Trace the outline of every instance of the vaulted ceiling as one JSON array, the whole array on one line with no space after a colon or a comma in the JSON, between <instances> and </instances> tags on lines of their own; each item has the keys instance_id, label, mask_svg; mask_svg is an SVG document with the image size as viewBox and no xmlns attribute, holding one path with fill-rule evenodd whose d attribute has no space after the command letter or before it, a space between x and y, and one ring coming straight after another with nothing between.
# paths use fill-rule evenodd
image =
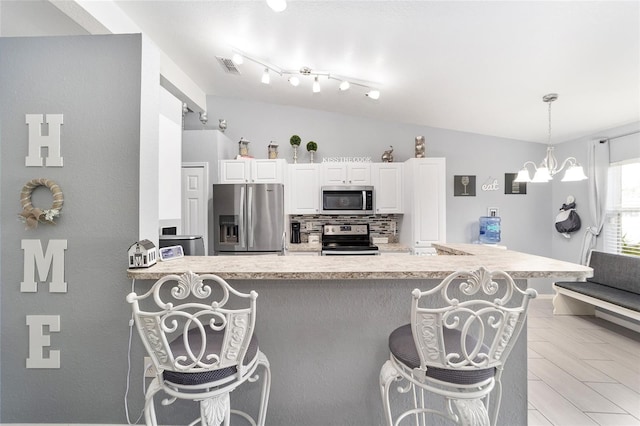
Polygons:
<instances>
[{"instance_id":1,"label":"vaulted ceiling","mask_svg":"<svg viewBox=\"0 0 640 426\"><path fill-rule=\"evenodd\" d=\"M551 92L560 94L552 109L552 144L640 120L640 1L323 1L289 0L287 10L276 14L263 0L244 1L166 0L111 0L207 94L296 106L380 119L546 143L548 132L548 109L541 96ZM304 67L371 82L382 92L378 101L364 96L365 88L353 86L347 91L338 91L339 80L320 80L321 93L311 93L312 78L302 76L299 87L290 86L286 77L271 73L270 85L259 82L265 66L247 60L238 67L240 75L228 73L216 57L231 58L233 47L277 67L294 70ZM30 2L30 7L3 0L1 35L26 35L41 32L48 25L52 34L65 33L62 12L45 1ZM43 18L44 11L53 15Z\"/></svg>"}]
</instances>

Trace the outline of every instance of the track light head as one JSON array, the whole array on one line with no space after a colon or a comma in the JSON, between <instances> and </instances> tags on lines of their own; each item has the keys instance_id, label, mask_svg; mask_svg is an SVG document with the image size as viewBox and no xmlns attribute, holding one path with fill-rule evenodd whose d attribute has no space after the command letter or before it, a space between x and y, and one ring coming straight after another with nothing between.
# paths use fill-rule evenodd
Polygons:
<instances>
[{"instance_id":1,"label":"track light head","mask_svg":"<svg viewBox=\"0 0 640 426\"><path fill-rule=\"evenodd\" d=\"M264 84L270 84L270 80L269 69L267 68L266 67L262 75L261 82Z\"/></svg>"},{"instance_id":2,"label":"track light head","mask_svg":"<svg viewBox=\"0 0 640 426\"><path fill-rule=\"evenodd\" d=\"M285 10L287 6L286 0L266 0L267 5L274 11L277 12L281 12Z\"/></svg>"},{"instance_id":3,"label":"track light head","mask_svg":"<svg viewBox=\"0 0 640 426\"><path fill-rule=\"evenodd\" d=\"M318 93L321 91L320 86L318 79L318 76L315 76L313 86L313 93Z\"/></svg>"},{"instance_id":4,"label":"track light head","mask_svg":"<svg viewBox=\"0 0 640 426\"><path fill-rule=\"evenodd\" d=\"M232 62L236 64L236 65L240 65L244 63L244 58L241 54L237 53L234 53L232 57Z\"/></svg>"},{"instance_id":5,"label":"track light head","mask_svg":"<svg viewBox=\"0 0 640 426\"><path fill-rule=\"evenodd\" d=\"M380 95L380 92L377 90L373 89L366 93L366 96L370 98L375 100L379 99Z\"/></svg>"}]
</instances>

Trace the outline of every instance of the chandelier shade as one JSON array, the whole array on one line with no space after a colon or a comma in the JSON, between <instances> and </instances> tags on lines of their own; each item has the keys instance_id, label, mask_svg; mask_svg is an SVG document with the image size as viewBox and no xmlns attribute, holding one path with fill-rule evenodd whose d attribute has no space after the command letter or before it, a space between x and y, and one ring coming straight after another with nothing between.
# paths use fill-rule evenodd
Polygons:
<instances>
[{"instance_id":1,"label":"chandelier shade","mask_svg":"<svg viewBox=\"0 0 640 426\"><path fill-rule=\"evenodd\" d=\"M537 167L535 162L529 161L525 162L522 168L519 172L514 182L529 182L538 183L551 181L555 175L566 169L564 176L561 180L562 182L575 181L579 181L587 179L582 167L578 162L575 157L569 157L560 164L553 153L554 148L551 144L551 103L559 98L557 94L551 93L543 97L543 101L548 103L548 120L549 124L548 141L548 145L546 155ZM534 175L532 179L527 165L533 166Z\"/></svg>"}]
</instances>

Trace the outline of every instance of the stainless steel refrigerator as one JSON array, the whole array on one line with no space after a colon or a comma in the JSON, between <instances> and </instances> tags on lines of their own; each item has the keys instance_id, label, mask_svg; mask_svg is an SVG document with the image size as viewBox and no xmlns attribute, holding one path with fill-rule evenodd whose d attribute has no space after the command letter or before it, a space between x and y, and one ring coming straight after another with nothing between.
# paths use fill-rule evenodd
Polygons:
<instances>
[{"instance_id":1,"label":"stainless steel refrigerator","mask_svg":"<svg viewBox=\"0 0 640 426\"><path fill-rule=\"evenodd\" d=\"M213 231L214 255L283 253L284 247L284 190L282 184L213 184Z\"/></svg>"}]
</instances>

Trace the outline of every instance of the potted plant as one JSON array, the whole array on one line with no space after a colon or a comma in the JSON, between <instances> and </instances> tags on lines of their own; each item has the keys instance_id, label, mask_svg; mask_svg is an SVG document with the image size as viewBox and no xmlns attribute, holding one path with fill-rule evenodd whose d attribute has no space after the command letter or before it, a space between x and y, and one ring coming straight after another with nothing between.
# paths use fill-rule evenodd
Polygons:
<instances>
[{"instance_id":1,"label":"potted plant","mask_svg":"<svg viewBox=\"0 0 640 426\"><path fill-rule=\"evenodd\" d=\"M301 140L300 136L293 134L290 139L290 143L294 150L293 161L295 163L297 163L297 151L299 146L301 142Z\"/></svg>"},{"instance_id":2,"label":"potted plant","mask_svg":"<svg viewBox=\"0 0 640 426\"><path fill-rule=\"evenodd\" d=\"M313 141L309 141L306 146L307 151L310 153L310 162L313 163L314 161L314 155L317 150L317 144Z\"/></svg>"}]
</instances>

